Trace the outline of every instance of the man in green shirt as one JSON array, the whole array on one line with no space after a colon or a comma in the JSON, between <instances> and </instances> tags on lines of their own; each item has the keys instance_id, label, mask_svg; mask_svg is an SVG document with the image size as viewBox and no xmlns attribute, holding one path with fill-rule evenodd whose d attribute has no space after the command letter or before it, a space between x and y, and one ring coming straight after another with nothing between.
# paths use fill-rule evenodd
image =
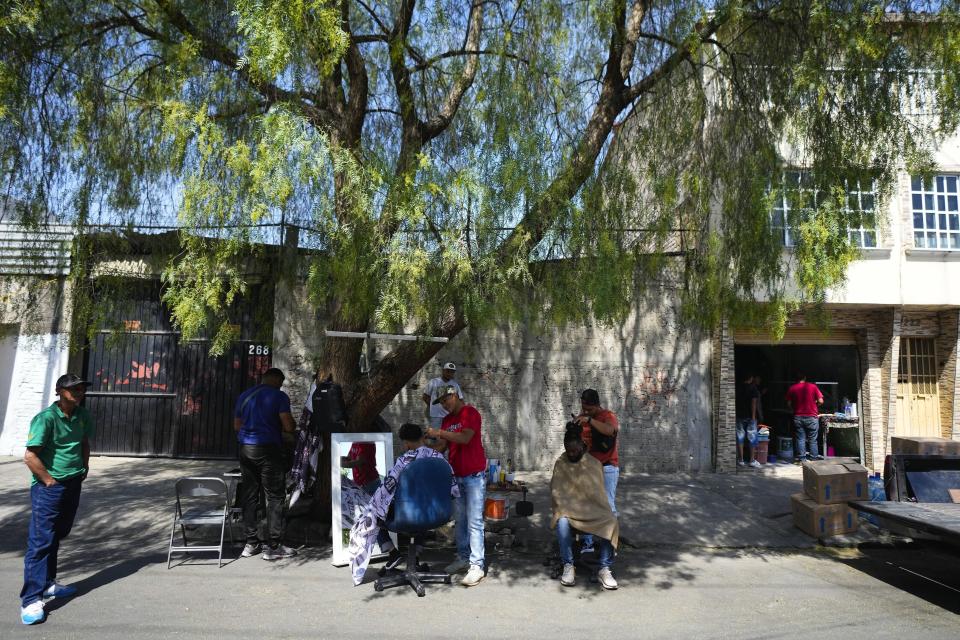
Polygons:
<instances>
[{"instance_id":1,"label":"man in green shirt","mask_svg":"<svg viewBox=\"0 0 960 640\"><path fill-rule=\"evenodd\" d=\"M21 593L21 621L25 624L34 624L45 620L44 599L69 597L76 593L76 588L60 584L56 581L58 549L61 541L67 537L72 527L78 506L82 483L88 473L90 452L89 439L93 436L94 426L88 411L81 404L90 383L73 374L66 374L57 379L56 390L59 399L34 417L30 425L24 460L32 474L31 497L32 510L27 549L24 562L24 583Z\"/></svg>"}]
</instances>

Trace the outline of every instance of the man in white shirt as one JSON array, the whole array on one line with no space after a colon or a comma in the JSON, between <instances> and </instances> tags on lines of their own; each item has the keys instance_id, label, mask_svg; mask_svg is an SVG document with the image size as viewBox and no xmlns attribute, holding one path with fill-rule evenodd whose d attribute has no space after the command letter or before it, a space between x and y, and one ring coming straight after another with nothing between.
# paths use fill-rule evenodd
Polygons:
<instances>
[{"instance_id":1,"label":"man in white shirt","mask_svg":"<svg viewBox=\"0 0 960 640\"><path fill-rule=\"evenodd\" d=\"M448 362L442 366L441 376L431 379L425 388L422 398L426 406L426 413L431 428L440 429L443 419L447 414L441 403L434 403L441 391L450 385L456 387L458 395L462 401L464 397L460 384L454 379L456 368L455 363Z\"/></svg>"}]
</instances>

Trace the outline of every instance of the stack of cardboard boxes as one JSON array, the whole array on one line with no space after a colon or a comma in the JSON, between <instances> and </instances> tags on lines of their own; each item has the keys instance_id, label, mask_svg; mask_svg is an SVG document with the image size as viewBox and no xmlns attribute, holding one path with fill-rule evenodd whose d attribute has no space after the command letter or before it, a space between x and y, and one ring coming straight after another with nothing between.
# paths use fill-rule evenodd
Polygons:
<instances>
[{"instance_id":1,"label":"stack of cardboard boxes","mask_svg":"<svg viewBox=\"0 0 960 640\"><path fill-rule=\"evenodd\" d=\"M907 454L941 456L955 456L960 455L960 442L939 437L891 437L891 444L892 454Z\"/></svg>"},{"instance_id":2,"label":"stack of cardboard boxes","mask_svg":"<svg viewBox=\"0 0 960 640\"><path fill-rule=\"evenodd\" d=\"M850 501L869 500L868 473L866 468L849 459L836 459L827 461L807 462L803 463L803 478L804 492L792 495L791 499L794 525L814 537L821 538L856 531L858 524L857 513L846 504Z\"/></svg>"}]
</instances>

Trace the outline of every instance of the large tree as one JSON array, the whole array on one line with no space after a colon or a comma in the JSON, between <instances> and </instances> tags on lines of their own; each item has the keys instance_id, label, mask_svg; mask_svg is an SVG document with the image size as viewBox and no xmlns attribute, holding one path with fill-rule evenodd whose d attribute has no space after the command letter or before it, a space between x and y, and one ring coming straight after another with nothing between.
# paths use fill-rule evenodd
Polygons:
<instances>
[{"instance_id":1,"label":"large tree","mask_svg":"<svg viewBox=\"0 0 960 640\"><path fill-rule=\"evenodd\" d=\"M244 261L274 236L277 222L297 231L311 296L333 329L407 331L450 337L473 327L537 312L549 322L588 317L614 323L628 311L640 283L663 268L662 256L673 254L690 318L710 322L763 298L765 314L776 319L792 304L822 301L856 251L846 233L865 214L844 204L850 179L875 180L881 197L900 162L926 169L937 133L957 126L960 43L956 2L887 2L871 0L560 1L552 0L3 0L0 23L0 165L8 198L27 222L49 212L78 225L172 223L181 227L181 251L166 269L166 297L186 338L213 327L219 346L232 337L225 310L248 287ZM441 346L435 343L401 343L360 376L360 340L327 340L314 359L344 385L353 427L364 428ZM785 165L806 167L818 199L801 203L794 260L785 262L769 213ZM89 278L89 255L79 252L75 270L78 287ZM936 108L918 115L918 95Z\"/></svg>"}]
</instances>

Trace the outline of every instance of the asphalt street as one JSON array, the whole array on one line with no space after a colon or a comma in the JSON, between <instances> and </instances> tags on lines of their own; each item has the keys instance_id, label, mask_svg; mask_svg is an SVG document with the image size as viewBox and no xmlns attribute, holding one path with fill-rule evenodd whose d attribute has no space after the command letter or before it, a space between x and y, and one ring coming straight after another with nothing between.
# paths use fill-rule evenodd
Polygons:
<instances>
[{"instance_id":1,"label":"asphalt street","mask_svg":"<svg viewBox=\"0 0 960 640\"><path fill-rule=\"evenodd\" d=\"M800 485L796 469L774 469L752 474L687 476L645 475L622 478L621 509L627 543L617 558L618 591L603 591L587 566L579 567L576 586L563 588L544 563L550 552L543 474L529 474L537 515L513 527L514 545L507 547L494 535L488 541L489 574L479 586L430 585L425 599L402 587L377 594L369 583L353 588L347 569L331 566L329 545L304 547L298 557L274 563L255 558L235 559L240 548L232 548L230 562L218 570L215 559L203 555L166 569L166 548L172 514L172 484L178 476L221 473L230 464L216 461L96 458L84 490L80 517L60 556L60 580L80 588L77 598L49 604L47 622L29 628L19 624L19 593L29 510L27 474L20 460L0 457L0 590L8 594L0 608L0 638L239 638L517 638L549 633L569 637L685 638L960 638L960 554L940 544L865 542L854 548L824 548L790 526L788 495ZM425 560L439 566L453 558L448 547L428 548Z\"/></svg>"}]
</instances>

